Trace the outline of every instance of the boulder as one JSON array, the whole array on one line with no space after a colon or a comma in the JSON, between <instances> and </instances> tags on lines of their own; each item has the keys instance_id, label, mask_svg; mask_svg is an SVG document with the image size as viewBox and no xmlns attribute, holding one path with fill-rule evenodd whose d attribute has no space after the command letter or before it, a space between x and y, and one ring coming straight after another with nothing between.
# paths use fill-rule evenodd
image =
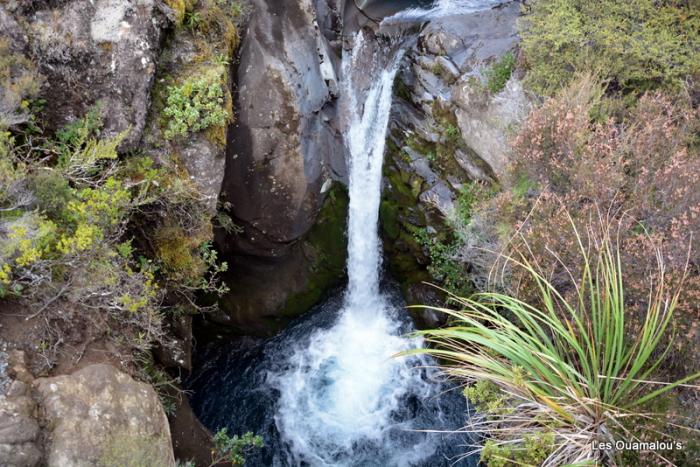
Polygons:
<instances>
[{"instance_id":1,"label":"boulder","mask_svg":"<svg viewBox=\"0 0 700 467\"><path fill-rule=\"evenodd\" d=\"M98 105L104 122L104 134L109 137L130 130L121 147L122 151L135 148L141 138L150 101L150 92L155 72L161 31L167 20L159 11L156 0L74 0L58 2L37 2L39 7L26 10L15 7L15 15L25 15L20 22L28 39L32 60L38 64L40 73L46 77L46 85L42 88L41 96L45 101L45 116L50 128L55 129L84 116L88 110Z\"/></svg>"},{"instance_id":2,"label":"boulder","mask_svg":"<svg viewBox=\"0 0 700 467\"><path fill-rule=\"evenodd\" d=\"M46 465L50 467L85 467L99 465L117 466L134 465L149 465L166 467L175 465L168 421L157 395L150 385L136 381L128 375L107 364L94 364L68 375L37 379L34 384L45 420L46 430Z\"/></svg>"},{"instance_id":3,"label":"boulder","mask_svg":"<svg viewBox=\"0 0 700 467\"><path fill-rule=\"evenodd\" d=\"M452 95L452 103L456 106L455 113L462 138L473 153L484 162L497 177L503 176L511 159L511 151L507 140L513 136L513 131L527 116L531 108L531 103L523 89L522 82L512 77L506 84L505 88L496 95L489 97L485 96L483 92L474 88L467 79L462 79L455 85ZM456 156L459 164L466 169L475 163L464 152ZM472 169L475 178L483 178L476 170Z\"/></svg>"}]
</instances>

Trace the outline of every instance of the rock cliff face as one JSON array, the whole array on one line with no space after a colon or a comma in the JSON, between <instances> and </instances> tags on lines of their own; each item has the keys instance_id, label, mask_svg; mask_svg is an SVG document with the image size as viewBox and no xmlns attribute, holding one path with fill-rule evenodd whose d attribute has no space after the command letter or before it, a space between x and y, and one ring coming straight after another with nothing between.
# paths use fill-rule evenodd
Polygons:
<instances>
[{"instance_id":1,"label":"rock cliff face","mask_svg":"<svg viewBox=\"0 0 700 467\"><path fill-rule=\"evenodd\" d=\"M150 91L155 73L162 29L167 23L166 17L159 12L156 0L95 0L76 0L65 2L5 2L6 6L0 6L0 18L15 14L20 18L19 25L21 32L12 35L33 59L47 83L42 89L41 96L46 102L46 120L52 130L83 116L93 106L98 105L104 121L105 136L114 136L124 131L130 130L121 147L125 150L135 148L141 138L150 101Z\"/></svg>"},{"instance_id":2,"label":"rock cliff face","mask_svg":"<svg viewBox=\"0 0 700 467\"><path fill-rule=\"evenodd\" d=\"M332 180L342 180L346 175L342 137L335 125L335 102L338 92L336 27L340 24L337 2L302 0L279 2L256 0L242 46L237 83L237 117L229 147L222 201L230 204L231 218L243 229L239 235L219 235L219 243L232 265L232 293L223 301L226 316L219 316L218 321L261 332L269 328L268 323L295 314L295 297L303 295L315 296L342 276L342 263L328 261L324 245L331 242L317 242L324 234L315 236L310 233L322 210L335 211L338 205L327 206ZM325 219L334 232L339 229L329 223L339 223L341 236L334 236L333 255L342 251L344 212Z\"/></svg>"},{"instance_id":3,"label":"rock cliff face","mask_svg":"<svg viewBox=\"0 0 700 467\"><path fill-rule=\"evenodd\" d=\"M433 303L440 298L433 288L424 286L421 281L435 281L425 270L430 258L416 237L417 230L424 230L436 238L442 235L445 218L451 216L459 191L473 181L495 181L504 176L509 159L508 139L529 111L530 101L517 77L509 75L501 90L490 91L487 82L491 66L506 54L517 55L518 39L516 25L520 7L519 2L509 2L491 10L436 19L421 31L415 48L408 54L397 78L385 171L385 184L381 213L384 237L391 270L400 281L409 303ZM430 316L420 316L424 324L435 324Z\"/></svg>"},{"instance_id":4,"label":"rock cliff face","mask_svg":"<svg viewBox=\"0 0 700 467\"><path fill-rule=\"evenodd\" d=\"M242 46L238 79L238 114L231 144L223 192L226 200L231 203L234 217L246 230L245 234L233 239L230 249L247 254L272 257L279 256L310 229L325 197L322 188L327 179L342 177L344 172L341 135L330 124L335 112L333 102L339 90L335 64L336 56L328 41L320 32L315 9L311 1L269 2L259 0L254 3L254 11Z\"/></svg>"}]
</instances>

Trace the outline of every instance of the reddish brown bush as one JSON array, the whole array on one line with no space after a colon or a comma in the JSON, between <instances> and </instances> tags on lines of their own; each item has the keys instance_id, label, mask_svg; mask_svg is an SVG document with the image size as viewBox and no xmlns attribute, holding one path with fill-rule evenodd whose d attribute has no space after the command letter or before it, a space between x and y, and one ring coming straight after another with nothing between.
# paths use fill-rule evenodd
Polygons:
<instances>
[{"instance_id":1,"label":"reddish brown bush","mask_svg":"<svg viewBox=\"0 0 700 467\"><path fill-rule=\"evenodd\" d=\"M676 323L676 350L669 360L669 370L680 373L700 369L697 351L700 345L700 248L690 244L700 242L700 151L698 143L700 109L694 109L686 102L657 93L644 95L633 109L625 112L621 121L599 117L606 105L601 86L585 76L532 113L513 143L516 163L512 171L514 189L501 193L492 203L497 206L500 219L521 235L509 245L509 249L530 248L546 275L565 292L574 290L570 276L577 277L578 252L567 212L586 239L586 229L613 224L619 229L627 304L632 320L640 318L634 311L644 309L656 262L653 246L661 247L669 285L678 285L687 271ZM531 285L524 278L514 277L512 282L520 295L532 294ZM530 190L522 193L523 179Z\"/></svg>"}]
</instances>

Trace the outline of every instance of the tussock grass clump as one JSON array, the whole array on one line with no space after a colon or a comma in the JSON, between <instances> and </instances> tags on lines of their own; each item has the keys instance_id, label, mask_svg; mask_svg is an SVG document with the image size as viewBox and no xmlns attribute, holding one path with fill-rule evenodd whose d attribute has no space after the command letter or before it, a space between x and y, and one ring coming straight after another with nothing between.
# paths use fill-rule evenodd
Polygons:
<instances>
[{"instance_id":1,"label":"tussock grass clump","mask_svg":"<svg viewBox=\"0 0 700 467\"><path fill-rule=\"evenodd\" d=\"M644 413L645 404L699 377L700 372L672 382L654 381L655 372L673 344L668 337L682 285L672 290L667 284L663 256L657 249L657 270L649 290L642 324L633 328L628 316L625 298L624 274L617 237L610 223L601 222L582 235L569 217L578 245L581 262L576 268L561 264L566 271L580 270L573 293L562 294L527 254L505 258L506 269L521 269L534 282L539 293L537 300L527 302L506 293L482 292L467 298L453 297L460 310L433 308L451 315L451 327L418 332L430 343L430 348L416 351L430 354L445 362L445 372L469 386L465 391L482 411L472 418L466 430L487 435L486 444L474 448L489 465L615 465L619 454L613 449L597 449L598 443L638 439L626 426L629 419L652 420L656 415Z\"/></svg>"}]
</instances>

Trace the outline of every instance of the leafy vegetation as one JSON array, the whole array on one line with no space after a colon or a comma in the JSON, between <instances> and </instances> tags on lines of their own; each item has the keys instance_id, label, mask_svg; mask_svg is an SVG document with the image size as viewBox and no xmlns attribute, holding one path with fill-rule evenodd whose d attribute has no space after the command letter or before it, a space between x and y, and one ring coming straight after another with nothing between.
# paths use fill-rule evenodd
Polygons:
<instances>
[{"instance_id":1,"label":"leafy vegetation","mask_svg":"<svg viewBox=\"0 0 700 467\"><path fill-rule=\"evenodd\" d=\"M38 73L34 64L22 54L13 51L7 38L0 36L0 82L3 86L0 90L0 129L27 122L31 119L30 104L37 96L43 80L42 76Z\"/></svg>"},{"instance_id":2,"label":"leafy vegetation","mask_svg":"<svg viewBox=\"0 0 700 467\"><path fill-rule=\"evenodd\" d=\"M0 178L7 181L0 188L0 297L14 296L33 304L37 315L47 311L56 300L69 301L75 311L71 316L48 316L46 322L67 320L71 326L86 320L93 331L111 334L127 355L132 351L148 351L153 343L168 345L163 324L166 296L173 294L191 304L193 295L201 291L220 293L226 290L218 281L218 276L227 266L217 264L216 254L201 239L210 228L196 190L171 167L155 168L151 160L136 156L121 161L116 149L125 134L108 139L99 138L101 123L95 110L84 118L65 127L53 139L29 132L13 136L3 131ZM178 246L179 261L192 267L182 274L176 274L168 252L142 244L137 249L133 246L131 226L134 219L159 218L162 212L172 212L184 239ZM157 231L163 228L157 220L149 224ZM61 337L53 335L53 341L61 342ZM22 138L23 144L17 144L16 138ZM51 326L52 332L61 326Z\"/></svg>"},{"instance_id":3,"label":"leafy vegetation","mask_svg":"<svg viewBox=\"0 0 700 467\"><path fill-rule=\"evenodd\" d=\"M512 52L507 52L490 67L486 69L484 73L486 80L486 87L492 94L496 94L502 90L511 76L515 68L516 63L515 58Z\"/></svg>"},{"instance_id":4,"label":"leafy vegetation","mask_svg":"<svg viewBox=\"0 0 700 467\"><path fill-rule=\"evenodd\" d=\"M528 465L555 465L612 462L617 456L614 450L592 449L594 443L631 435L620 422L630 417L650 418L640 410L647 403L678 387L700 377L700 372L671 383L655 382L652 376L672 346L664 340L676 311L682 285L670 290L665 281L663 255L657 251L657 281L651 285L641 326L637 327L629 321L625 298L624 271L613 225L607 223L593 224L582 235L569 217L578 248L580 273L574 293L567 295L541 273L537 259L525 254L505 259L509 266L523 271L536 285L538 298L527 302L508 294L484 291L469 298L453 297L462 310L438 309L454 318L451 327L420 332L434 347L416 351L429 353L451 363L446 369L449 374L475 386L465 392L476 398L477 407L484 410L469 429L486 433L490 439L482 448L482 458L492 466L522 462ZM570 263L560 265L567 270L573 269Z\"/></svg>"},{"instance_id":5,"label":"leafy vegetation","mask_svg":"<svg viewBox=\"0 0 700 467\"><path fill-rule=\"evenodd\" d=\"M212 462L210 467L223 462L227 462L233 465L243 465L245 462L245 456L254 449L263 447L263 440L261 436L248 432L240 437L237 435L229 436L226 428L222 428L213 436L214 446L212 453Z\"/></svg>"},{"instance_id":6,"label":"leafy vegetation","mask_svg":"<svg viewBox=\"0 0 700 467\"><path fill-rule=\"evenodd\" d=\"M176 136L185 136L189 132L197 132L213 126L221 127L227 124L231 117L225 106L225 96L223 88L227 83L221 79L226 75L224 66L215 66L204 72L199 76L187 79L181 86L169 86L168 91L167 104L162 113L169 118L165 136L168 140Z\"/></svg>"},{"instance_id":7,"label":"leafy vegetation","mask_svg":"<svg viewBox=\"0 0 700 467\"><path fill-rule=\"evenodd\" d=\"M575 72L593 71L614 88L627 92L638 93L658 88L679 90L690 76L697 80L700 69L700 9L697 1L656 0L641 0L627 1L605 0L593 2L584 0L535 0L526 9L527 14L522 21L522 47L527 63L526 81L533 90L543 95L551 95L571 82Z\"/></svg>"}]
</instances>

